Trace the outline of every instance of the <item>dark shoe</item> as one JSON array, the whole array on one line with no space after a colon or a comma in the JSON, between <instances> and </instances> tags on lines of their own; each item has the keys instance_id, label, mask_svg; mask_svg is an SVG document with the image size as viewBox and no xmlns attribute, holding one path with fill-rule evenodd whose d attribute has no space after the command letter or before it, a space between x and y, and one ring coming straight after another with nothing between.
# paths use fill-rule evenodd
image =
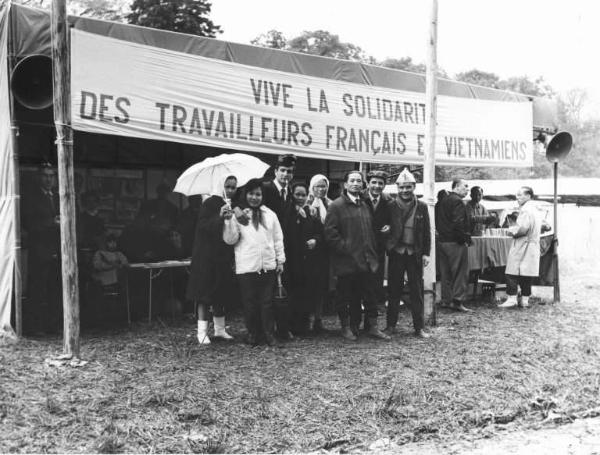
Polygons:
<instances>
[{"instance_id":1,"label":"dark shoe","mask_svg":"<svg viewBox=\"0 0 600 455\"><path fill-rule=\"evenodd\" d=\"M252 346L256 346L258 345L258 341L256 335L252 334L248 334L246 338L246 343Z\"/></svg>"},{"instance_id":2,"label":"dark shoe","mask_svg":"<svg viewBox=\"0 0 600 455\"><path fill-rule=\"evenodd\" d=\"M265 335L265 341L267 345L271 347L276 347L280 345L273 335Z\"/></svg>"},{"instance_id":3,"label":"dark shoe","mask_svg":"<svg viewBox=\"0 0 600 455\"><path fill-rule=\"evenodd\" d=\"M398 328L395 326L389 326L384 329L384 333L388 334L389 335L394 335L398 333Z\"/></svg>"},{"instance_id":4,"label":"dark shoe","mask_svg":"<svg viewBox=\"0 0 600 455\"><path fill-rule=\"evenodd\" d=\"M313 334L323 334L328 332L328 330L324 328L323 324L321 319L315 319L313 323L312 330Z\"/></svg>"},{"instance_id":5,"label":"dark shoe","mask_svg":"<svg viewBox=\"0 0 600 455\"><path fill-rule=\"evenodd\" d=\"M350 328L346 326L347 327L342 327L341 332L342 337L347 340L350 341L355 341L358 339L357 337Z\"/></svg>"},{"instance_id":6,"label":"dark shoe","mask_svg":"<svg viewBox=\"0 0 600 455\"><path fill-rule=\"evenodd\" d=\"M415 332L415 336L419 338L424 338L422 339L430 338L431 336L430 334L426 332L422 329L420 329Z\"/></svg>"},{"instance_id":7,"label":"dark shoe","mask_svg":"<svg viewBox=\"0 0 600 455\"><path fill-rule=\"evenodd\" d=\"M287 331L283 333L278 333L278 337L283 341L290 341L294 340L294 337L291 332Z\"/></svg>"},{"instance_id":8,"label":"dark shoe","mask_svg":"<svg viewBox=\"0 0 600 455\"><path fill-rule=\"evenodd\" d=\"M391 340L391 337L385 333L381 331L376 327L371 326L371 327L367 333L371 337L384 340Z\"/></svg>"},{"instance_id":9,"label":"dark shoe","mask_svg":"<svg viewBox=\"0 0 600 455\"><path fill-rule=\"evenodd\" d=\"M451 308L456 311L466 313L471 313L475 311L473 310L468 308L463 305L462 303L458 302L454 302Z\"/></svg>"}]
</instances>

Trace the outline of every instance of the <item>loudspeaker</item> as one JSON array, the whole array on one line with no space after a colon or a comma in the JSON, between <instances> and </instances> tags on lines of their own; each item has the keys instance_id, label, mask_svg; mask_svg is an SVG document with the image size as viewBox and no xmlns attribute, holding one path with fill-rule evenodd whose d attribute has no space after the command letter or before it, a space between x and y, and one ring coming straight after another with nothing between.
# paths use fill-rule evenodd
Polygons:
<instances>
[{"instance_id":1,"label":"loudspeaker","mask_svg":"<svg viewBox=\"0 0 600 455\"><path fill-rule=\"evenodd\" d=\"M53 104L53 85L52 80L53 74L51 57L41 55L31 55L21 60L14 69L11 76L11 88L15 99L22 105L31 110L38 110L45 109Z\"/></svg>"},{"instance_id":2,"label":"loudspeaker","mask_svg":"<svg viewBox=\"0 0 600 455\"><path fill-rule=\"evenodd\" d=\"M573 144L573 139L571 134L567 132L560 132L555 135L551 137L547 137L545 142L546 148L546 155L547 159L551 162L558 162L562 160L567 156L571 149Z\"/></svg>"}]
</instances>

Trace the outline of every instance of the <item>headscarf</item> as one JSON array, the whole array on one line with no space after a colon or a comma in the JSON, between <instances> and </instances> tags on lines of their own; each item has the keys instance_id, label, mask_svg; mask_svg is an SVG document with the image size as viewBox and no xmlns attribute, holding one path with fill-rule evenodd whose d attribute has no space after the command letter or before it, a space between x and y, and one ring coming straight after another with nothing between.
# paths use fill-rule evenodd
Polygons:
<instances>
[{"instance_id":1,"label":"headscarf","mask_svg":"<svg viewBox=\"0 0 600 455\"><path fill-rule=\"evenodd\" d=\"M252 218L251 221L256 230L258 230L260 224L261 225L266 228L262 215L262 208L264 204L264 194L263 187L261 179L252 179L247 182L244 188L244 193L242 198L243 202L242 206L246 209L250 210ZM247 200L247 193L257 188L261 188L261 191L263 191L263 199L261 203L258 207L254 208L249 206Z\"/></svg>"},{"instance_id":2,"label":"headscarf","mask_svg":"<svg viewBox=\"0 0 600 455\"><path fill-rule=\"evenodd\" d=\"M223 200L228 201L225 193L225 188L224 186L226 181L231 178L235 179L237 183L237 177L233 175L225 175L215 181L213 185L210 195L213 196L217 196L223 198Z\"/></svg>"},{"instance_id":3,"label":"headscarf","mask_svg":"<svg viewBox=\"0 0 600 455\"><path fill-rule=\"evenodd\" d=\"M310 205L315 208L318 212L321 220L324 224L327 211L327 209L324 204L322 198L317 197L314 190L314 186L322 180L325 180L328 189L329 187L329 181L327 177L321 174L316 174L311 178L309 186L309 193L313 196L313 200Z\"/></svg>"}]
</instances>

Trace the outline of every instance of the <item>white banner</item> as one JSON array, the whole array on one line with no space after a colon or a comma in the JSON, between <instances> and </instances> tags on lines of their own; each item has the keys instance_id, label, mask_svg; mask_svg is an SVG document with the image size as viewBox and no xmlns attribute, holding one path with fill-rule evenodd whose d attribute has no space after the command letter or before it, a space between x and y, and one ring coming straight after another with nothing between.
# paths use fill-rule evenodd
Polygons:
<instances>
[{"instance_id":1,"label":"white banner","mask_svg":"<svg viewBox=\"0 0 600 455\"><path fill-rule=\"evenodd\" d=\"M423 162L426 111L424 93L386 89L306 76L249 66L122 41L76 30L72 32L72 115L74 128L83 131L212 146L245 151L279 154L287 152L313 158L398 164ZM503 102L439 96L436 159L439 165L494 166L528 167L533 165L532 124L532 105L527 102Z\"/></svg>"}]
</instances>

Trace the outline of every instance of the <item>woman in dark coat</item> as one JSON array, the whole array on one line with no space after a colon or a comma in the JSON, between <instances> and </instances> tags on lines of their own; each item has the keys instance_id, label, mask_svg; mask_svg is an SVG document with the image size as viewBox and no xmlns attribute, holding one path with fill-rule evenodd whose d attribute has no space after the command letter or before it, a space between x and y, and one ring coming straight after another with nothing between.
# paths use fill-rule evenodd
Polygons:
<instances>
[{"instance_id":1,"label":"woman in dark coat","mask_svg":"<svg viewBox=\"0 0 600 455\"><path fill-rule=\"evenodd\" d=\"M225 303L231 296L231 290L234 284L233 263L233 247L226 244L222 239L223 227L223 215L225 210L229 205L229 200L235 195L237 188L237 179L233 176L227 176L221 184L216 185L212 195L204 201L199 212L194 241L190 275L185 296L196 304L198 319L198 340L200 344L211 344L208 335L208 315L212 306L215 337L227 340L234 339L225 329Z\"/></svg>"},{"instance_id":2,"label":"woman in dark coat","mask_svg":"<svg viewBox=\"0 0 600 455\"><path fill-rule=\"evenodd\" d=\"M321 264L325 255L323 239L323 226L318 218L311 216L311 211L306 205L308 193L307 185L298 183L292 186L293 203L285 217L286 226L284 230L285 235L284 240L287 257L288 284L292 307L290 325L294 333L300 335L306 334L309 328L310 313L313 309L321 287L320 282L327 277L319 276Z\"/></svg>"}]
</instances>

